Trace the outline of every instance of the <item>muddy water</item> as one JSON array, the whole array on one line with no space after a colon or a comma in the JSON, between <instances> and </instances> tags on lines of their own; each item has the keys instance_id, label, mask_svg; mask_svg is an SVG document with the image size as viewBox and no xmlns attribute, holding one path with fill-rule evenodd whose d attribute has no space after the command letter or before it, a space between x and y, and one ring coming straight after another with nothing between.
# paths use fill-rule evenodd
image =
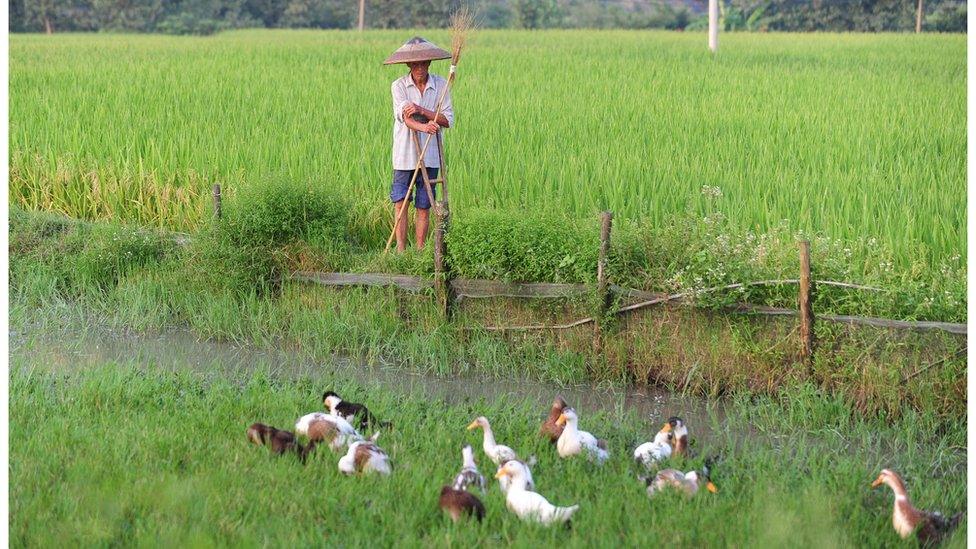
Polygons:
<instances>
[{"instance_id":1,"label":"muddy water","mask_svg":"<svg viewBox=\"0 0 976 549\"><path fill-rule=\"evenodd\" d=\"M651 387L610 387L591 384L562 385L525 379L487 377L469 374L448 377L414 371L408 368L386 364L370 365L334 356L321 361L292 350L279 348L266 349L224 342L203 341L186 331L170 331L152 335L121 333L103 329L91 329L50 333L29 329L9 335L11 367L35 365L56 369L78 369L114 362L177 369L189 369L209 375L231 375L261 369L283 377L309 376L313 379L326 372L395 394L423 395L452 404L460 404L483 398L489 400L506 399L512 401L533 403L541 410L547 410L555 394L559 394L583 413L602 411L617 415L636 413L639 417L648 418L655 424L673 415L681 415L689 425L694 425L698 436L709 437L709 426L723 425L725 415L721 405Z\"/></svg>"}]
</instances>

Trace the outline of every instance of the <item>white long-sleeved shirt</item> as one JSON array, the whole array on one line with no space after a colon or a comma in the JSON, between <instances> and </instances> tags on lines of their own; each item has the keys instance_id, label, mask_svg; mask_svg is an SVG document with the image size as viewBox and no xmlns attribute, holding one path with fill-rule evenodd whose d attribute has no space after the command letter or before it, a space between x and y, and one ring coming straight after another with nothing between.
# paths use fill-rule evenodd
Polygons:
<instances>
[{"instance_id":1,"label":"white long-sleeved shirt","mask_svg":"<svg viewBox=\"0 0 976 549\"><path fill-rule=\"evenodd\" d=\"M412 170L416 168L418 155L415 143L410 135L413 131L406 126L403 119L403 108L409 101L434 112L441 92L447 85L446 79L432 73L428 75L428 80L422 95L411 77L409 73L393 82L391 87L394 119L393 130L392 161L394 170ZM425 167L440 167L440 159L436 144L436 136L424 133L419 133L420 146L423 147L429 136L432 140L424 156ZM450 91L447 90L440 112L453 127L454 119Z\"/></svg>"}]
</instances>

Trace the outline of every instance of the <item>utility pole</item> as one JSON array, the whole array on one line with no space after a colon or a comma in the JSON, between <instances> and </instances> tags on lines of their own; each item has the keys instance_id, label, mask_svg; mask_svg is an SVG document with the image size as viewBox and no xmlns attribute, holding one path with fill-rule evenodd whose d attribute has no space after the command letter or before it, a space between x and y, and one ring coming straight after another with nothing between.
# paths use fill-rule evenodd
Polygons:
<instances>
[{"instance_id":1,"label":"utility pole","mask_svg":"<svg viewBox=\"0 0 976 549\"><path fill-rule=\"evenodd\" d=\"M364 20L365 4L365 0L359 0L359 10L358 29L361 33L364 29Z\"/></svg>"},{"instance_id":2,"label":"utility pole","mask_svg":"<svg viewBox=\"0 0 976 549\"><path fill-rule=\"evenodd\" d=\"M918 0L917 8L915 33L921 33L923 14L924 13L923 0Z\"/></svg>"},{"instance_id":3,"label":"utility pole","mask_svg":"<svg viewBox=\"0 0 976 549\"><path fill-rule=\"evenodd\" d=\"M709 0L708 9L708 46L711 52L716 53L718 48L718 21L719 17L718 0Z\"/></svg>"}]
</instances>

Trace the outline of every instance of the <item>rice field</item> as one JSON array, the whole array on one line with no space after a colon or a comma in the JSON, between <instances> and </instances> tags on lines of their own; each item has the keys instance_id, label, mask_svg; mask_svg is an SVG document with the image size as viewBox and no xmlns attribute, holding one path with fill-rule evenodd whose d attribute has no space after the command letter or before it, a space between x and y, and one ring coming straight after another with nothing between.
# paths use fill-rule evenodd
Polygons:
<instances>
[{"instance_id":1,"label":"rice field","mask_svg":"<svg viewBox=\"0 0 976 549\"><path fill-rule=\"evenodd\" d=\"M959 253L965 259L966 127L965 36L728 34L717 57L707 54L702 33L605 31L477 32L462 59L454 99L457 121L446 137L453 212L492 209L516 213L525 209L559 210L580 218L608 208L620 216L665 225L677 215L722 213L735 227L763 232L777 226L843 240L874 239L891 248L902 266L924 257L930 266ZM91 219L113 219L185 230L195 229L205 215L212 183L221 182L230 192L274 174L326 186L355 201L357 213L383 240L387 227L391 128L389 84L403 69L379 64L410 32L237 31L204 38L112 35L12 36L10 40L10 197L13 202ZM450 42L445 30L424 30L423 35L442 45ZM433 72L446 72L446 65L434 63Z\"/></svg>"}]
</instances>

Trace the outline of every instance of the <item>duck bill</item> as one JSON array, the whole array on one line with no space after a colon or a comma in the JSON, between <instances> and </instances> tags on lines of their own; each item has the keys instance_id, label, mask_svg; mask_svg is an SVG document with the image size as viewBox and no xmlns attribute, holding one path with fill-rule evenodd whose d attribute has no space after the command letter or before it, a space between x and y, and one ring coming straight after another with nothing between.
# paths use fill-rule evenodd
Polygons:
<instances>
[{"instance_id":1,"label":"duck bill","mask_svg":"<svg viewBox=\"0 0 976 549\"><path fill-rule=\"evenodd\" d=\"M665 423L661 430L666 433L671 432L672 428L671 424L669 423Z\"/></svg>"},{"instance_id":2,"label":"duck bill","mask_svg":"<svg viewBox=\"0 0 976 549\"><path fill-rule=\"evenodd\" d=\"M473 422L469 424L466 428L468 430L472 430L478 427L479 426L477 421L473 421Z\"/></svg>"},{"instance_id":3,"label":"duck bill","mask_svg":"<svg viewBox=\"0 0 976 549\"><path fill-rule=\"evenodd\" d=\"M494 474L494 478L499 479L500 479L507 476L507 472L504 469L497 471L495 475Z\"/></svg>"},{"instance_id":4,"label":"duck bill","mask_svg":"<svg viewBox=\"0 0 976 549\"><path fill-rule=\"evenodd\" d=\"M713 493L717 493L718 491L717 487L710 481L706 483L706 488L709 492Z\"/></svg>"},{"instance_id":5,"label":"duck bill","mask_svg":"<svg viewBox=\"0 0 976 549\"><path fill-rule=\"evenodd\" d=\"M871 486L872 488L876 488L882 484L883 484L883 479L882 477L878 477L875 481L872 482Z\"/></svg>"},{"instance_id":6,"label":"duck bill","mask_svg":"<svg viewBox=\"0 0 976 549\"><path fill-rule=\"evenodd\" d=\"M562 414L557 418L556 423L557 426L564 426L567 420L566 415Z\"/></svg>"}]
</instances>

